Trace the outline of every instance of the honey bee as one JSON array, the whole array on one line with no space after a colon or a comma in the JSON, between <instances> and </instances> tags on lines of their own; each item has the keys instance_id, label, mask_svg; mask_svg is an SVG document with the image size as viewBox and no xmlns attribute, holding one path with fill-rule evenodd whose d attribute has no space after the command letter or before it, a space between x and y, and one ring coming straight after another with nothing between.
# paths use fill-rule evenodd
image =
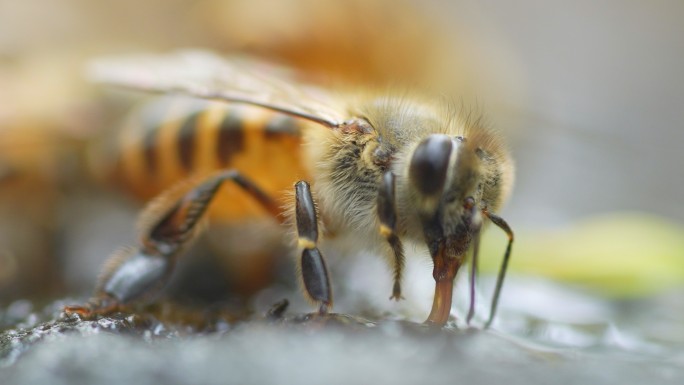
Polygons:
<instances>
[{"instance_id":1,"label":"honey bee","mask_svg":"<svg viewBox=\"0 0 684 385\"><path fill-rule=\"evenodd\" d=\"M252 119L226 113L212 123L210 108L195 118L205 122L187 133L181 126L167 139L175 151L153 154L138 150L122 167L147 167L163 185L174 179L179 169L206 174L162 193L141 213L140 244L114 254L105 268L93 299L87 304L66 309L85 315L104 313L147 298L164 286L184 249L203 227L199 225L211 201L221 201L228 216L243 205L231 197L216 198L223 184L232 185L231 195L241 190L244 199L282 223L291 223L295 230L298 272L304 295L325 315L333 308L333 295L325 259L318 247L321 238L348 237L360 249L369 249L386 257L392 268L394 281L390 299L401 300L404 263L404 241L426 245L434 265L435 295L427 323L445 325L450 314L454 279L472 248L471 293L468 323L474 314L474 283L481 228L489 221L507 233L508 241L485 328L492 324L513 243L513 231L497 213L512 189L513 163L500 137L441 98L431 98L408 92L338 94L297 81L294 73L271 64L241 59L228 60L209 52L187 51L165 56L143 56L104 60L93 65L93 75L96 81L152 92L178 93L234 105L245 105L257 109ZM273 135L273 147L262 146ZM297 138L289 144L284 138ZM146 174L137 169L140 179Z\"/></svg>"}]
</instances>

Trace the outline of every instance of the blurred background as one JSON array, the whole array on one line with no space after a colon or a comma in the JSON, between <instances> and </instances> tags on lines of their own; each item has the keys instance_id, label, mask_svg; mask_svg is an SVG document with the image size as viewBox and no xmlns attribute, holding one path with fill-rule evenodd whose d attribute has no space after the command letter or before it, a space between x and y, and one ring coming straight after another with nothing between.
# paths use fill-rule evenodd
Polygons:
<instances>
[{"instance_id":1,"label":"blurred background","mask_svg":"<svg viewBox=\"0 0 684 385\"><path fill-rule=\"evenodd\" d=\"M658 339L684 341L684 330L673 326L684 321L681 286L684 281L684 188L682 144L684 140L684 3L677 1L503 1L327 1L167 0L100 2L81 0L0 0L0 304L6 304L23 297L84 293L91 289L102 262L114 248L135 240L131 228L139 203L98 182L86 170L83 156L89 145L119 121L127 107L119 103L103 103L102 90L83 81L84 64L95 56L145 52L159 52L188 47L203 47L222 52L245 52L288 63L309 72L361 84L403 82L448 92L484 114L487 122L507 138L516 161L517 177L512 197L501 214L516 232L510 287L504 288L502 314L521 313L547 321L600 323L617 315L644 316L631 324L636 330L651 322L649 314L667 322ZM505 246L504 236L493 229L487 234L482 271L495 272ZM418 274L429 282L429 260L415 263ZM524 329L518 321L503 321L502 327ZM428 306L419 294L407 306ZM485 293L491 292L491 281L484 280ZM614 311L613 303L629 304ZM383 285L377 297L387 298ZM652 333L663 323L648 326Z\"/></svg>"}]
</instances>

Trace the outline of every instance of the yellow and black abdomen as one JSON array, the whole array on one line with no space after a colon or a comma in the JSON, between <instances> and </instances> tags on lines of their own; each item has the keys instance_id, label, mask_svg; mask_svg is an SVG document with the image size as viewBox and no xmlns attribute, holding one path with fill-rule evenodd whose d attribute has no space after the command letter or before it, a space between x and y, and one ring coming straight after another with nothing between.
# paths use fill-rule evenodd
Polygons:
<instances>
[{"instance_id":1,"label":"yellow and black abdomen","mask_svg":"<svg viewBox=\"0 0 684 385\"><path fill-rule=\"evenodd\" d=\"M108 150L95 155L96 170L99 176L111 181L142 201L147 201L182 181L193 180L199 181L217 170L226 169L236 169L252 180L275 199L282 200L283 193L291 191L294 181L307 178L300 151L300 122L293 118L261 108L174 96L164 96L137 109L129 118L115 140L108 144ZM225 185L212 204L210 212L212 220L231 222L268 213L252 198L235 185Z\"/></svg>"}]
</instances>

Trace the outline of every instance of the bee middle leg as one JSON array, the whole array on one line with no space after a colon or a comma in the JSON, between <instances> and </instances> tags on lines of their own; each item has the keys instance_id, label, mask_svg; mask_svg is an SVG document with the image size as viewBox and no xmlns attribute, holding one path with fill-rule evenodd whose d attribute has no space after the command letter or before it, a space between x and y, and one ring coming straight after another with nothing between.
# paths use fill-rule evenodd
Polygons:
<instances>
[{"instance_id":1,"label":"bee middle leg","mask_svg":"<svg viewBox=\"0 0 684 385\"><path fill-rule=\"evenodd\" d=\"M152 202L141 215L141 219L148 221L152 217L152 222L142 230L140 244L136 247L121 250L110 257L99 280L93 299L84 306L70 306L64 310L69 313L76 313L87 317L96 314L105 314L117 310L126 305L149 298L162 289L168 281L178 258L185 248L197 235L201 226L198 225L212 200L225 181L232 181L248 192L270 212L275 216L280 212L277 204L255 184L235 170L228 170L215 175L196 186L176 200L164 205L164 209L159 213Z\"/></svg>"},{"instance_id":2,"label":"bee middle leg","mask_svg":"<svg viewBox=\"0 0 684 385\"><path fill-rule=\"evenodd\" d=\"M323 256L317 247L318 237L318 223L315 205L311 193L309 184L304 181L300 181L295 184L295 197L296 201L295 216L298 239L298 250L300 255L299 264L303 286L305 293L311 301L319 305L319 314L326 314L333 304L332 293L328 271Z\"/></svg>"}]
</instances>

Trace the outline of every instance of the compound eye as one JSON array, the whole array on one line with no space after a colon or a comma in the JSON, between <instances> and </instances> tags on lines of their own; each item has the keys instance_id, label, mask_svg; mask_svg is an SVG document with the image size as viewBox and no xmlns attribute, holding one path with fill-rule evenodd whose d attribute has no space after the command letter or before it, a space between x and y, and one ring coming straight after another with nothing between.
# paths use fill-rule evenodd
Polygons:
<instances>
[{"instance_id":1,"label":"compound eye","mask_svg":"<svg viewBox=\"0 0 684 385\"><path fill-rule=\"evenodd\" d=\"M449 162L453 146L452 139L446 135L431 135L420 143L415 150L412 157L409 169L409 177L411 182L416 189L424 195L431 196L439 193L443 190L446 180Z\"/></svg>"}]
</instances>

